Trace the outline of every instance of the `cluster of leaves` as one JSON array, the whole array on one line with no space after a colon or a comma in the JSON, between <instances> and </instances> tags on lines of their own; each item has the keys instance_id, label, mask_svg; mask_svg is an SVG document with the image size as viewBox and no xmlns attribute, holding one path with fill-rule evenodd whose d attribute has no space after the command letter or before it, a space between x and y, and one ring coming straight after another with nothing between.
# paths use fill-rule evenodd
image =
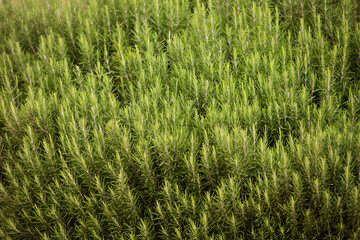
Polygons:
<instances>
[{"instance_id":1,"label":"cluster of leaves","mask_svg":"<svg viewBox=\"0 0 360 240\"><path fill-rule=\"evenodd\" d=\"M5 239L297 239L360 239L360 84L360 27L359 20L360 5L357 1L311 0L205 0L72 0L20 0L16 1L0 0L0 238Z\"/></svg>"}]
</instances>

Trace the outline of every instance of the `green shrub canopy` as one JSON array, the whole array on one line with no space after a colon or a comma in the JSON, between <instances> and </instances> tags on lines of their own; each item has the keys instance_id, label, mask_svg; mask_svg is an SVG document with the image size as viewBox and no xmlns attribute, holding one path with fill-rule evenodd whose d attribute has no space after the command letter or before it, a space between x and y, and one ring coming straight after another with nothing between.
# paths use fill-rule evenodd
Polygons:
<instances>
[{"instance_id":1,"label":"green shrub canopy","mask_svg":"<svg viewBox=\"0 0 360 240\"><path fill-rule=\"evenodd\" d=\"M0 239L360 239L360 82L360 4L355 0L203 0L0 0Z\"/></svg>"}]
</instances>

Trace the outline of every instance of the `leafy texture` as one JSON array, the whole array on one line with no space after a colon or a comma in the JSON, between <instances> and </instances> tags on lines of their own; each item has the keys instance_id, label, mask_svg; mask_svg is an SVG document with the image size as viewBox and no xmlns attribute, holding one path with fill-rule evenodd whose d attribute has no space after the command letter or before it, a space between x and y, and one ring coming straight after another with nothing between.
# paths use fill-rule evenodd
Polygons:
<instances>
[{"instance_id":1,"label":"leafy texture","mask_svg":"<svg viewBox=\"0 0 360 240\"><path fill-rule=\"evenodd\" d=\"M230 0L121 0L51 0L0 0L0 238L7 239L360 239L360 124L360 26L359 22L360 4L355 0L274 0L270 1Z\"/></svg>"}]
</instances>

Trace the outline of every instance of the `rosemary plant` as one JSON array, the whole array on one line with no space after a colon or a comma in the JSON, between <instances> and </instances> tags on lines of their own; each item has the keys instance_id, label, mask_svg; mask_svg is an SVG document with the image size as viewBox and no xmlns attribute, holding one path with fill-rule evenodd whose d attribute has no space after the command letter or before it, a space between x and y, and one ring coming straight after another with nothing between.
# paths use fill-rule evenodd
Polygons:
<instances>
[{"instance_id":1,"label":"rosemary plant","mask_svg":"<svg viewBox=\"0 0 360 240\"><path fill-rule=\"evenodd\" d=\"M0 239L360 239L360 26L359 21L360 5L357 0L162 0L0 0Z\"/></svg>"}]
</instances>

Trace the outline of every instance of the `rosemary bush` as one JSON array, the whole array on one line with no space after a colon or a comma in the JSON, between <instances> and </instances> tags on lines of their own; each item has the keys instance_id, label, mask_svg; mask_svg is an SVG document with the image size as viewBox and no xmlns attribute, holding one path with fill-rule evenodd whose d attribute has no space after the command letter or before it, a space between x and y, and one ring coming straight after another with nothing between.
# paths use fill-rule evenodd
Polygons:
<instances>
[{"instance_id":1,"label":"rosemary bush","mask_svg":"<svg viewBox=\"0 0 360 240\"><path fill-rule=\"evenodd\" d=\"M360 239L360 26L359 22L360 4L355 0L162 0L0 0L0 239Z\"/></svg>"}]
</instances>

